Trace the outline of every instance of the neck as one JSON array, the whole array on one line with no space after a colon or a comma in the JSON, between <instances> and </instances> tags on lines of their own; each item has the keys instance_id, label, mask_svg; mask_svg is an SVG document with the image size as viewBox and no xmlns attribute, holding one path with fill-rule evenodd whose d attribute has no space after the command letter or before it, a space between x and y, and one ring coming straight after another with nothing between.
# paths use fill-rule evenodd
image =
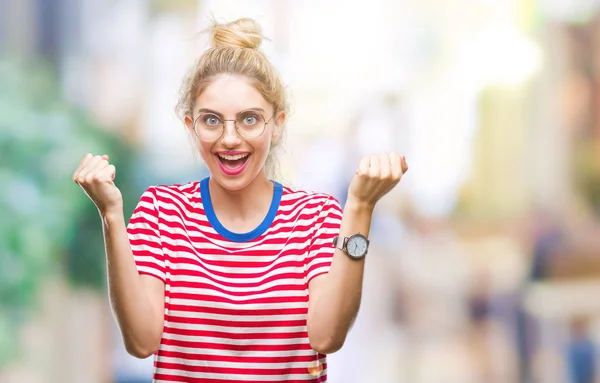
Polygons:
<instances>
[{"instance_id":1,"label":"neck","mask_svg":"<svg viewBox=\"0 0 600 383\"><path fill-rule=\"evenodd\" d=\"M213 208L218 216L242 219L254 217L257 214L262 214L269 209L273 195L273 183L268 179L263 171L247 186L242 189L234 191L228 190L224 188L217 182L211 178L209 181L209 187Z\"/></svg>"}]
</instances>

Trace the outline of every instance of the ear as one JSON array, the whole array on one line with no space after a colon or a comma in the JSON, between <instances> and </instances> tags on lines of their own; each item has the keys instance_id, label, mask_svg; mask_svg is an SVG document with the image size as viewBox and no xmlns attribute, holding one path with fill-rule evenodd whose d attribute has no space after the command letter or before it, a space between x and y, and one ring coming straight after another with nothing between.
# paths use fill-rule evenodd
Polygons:
<instances>
[{"instance_id":1,"label":"ear","mask_svg":"<svg viewBox=\"0 0 600 383\"><path fill-rule=\"evenodd\" d=\"M271 141L274 142L278 142L281 137L281 133L282 133L286 117L285 111L281 111L274 120L274 128L272 132Z\"/></svg>"},{"instance_id":2,"label":"ear","mask_svg":"<svg viewBox=\"0 0 600 383\"><path fill-rule=\"evenodd\" d=\"M193 127L194 122L191 116L187 114L186 114L184 118L184 120L185 124L189 131L192 135L194 134Z\"/></svg>"}]
</instances>

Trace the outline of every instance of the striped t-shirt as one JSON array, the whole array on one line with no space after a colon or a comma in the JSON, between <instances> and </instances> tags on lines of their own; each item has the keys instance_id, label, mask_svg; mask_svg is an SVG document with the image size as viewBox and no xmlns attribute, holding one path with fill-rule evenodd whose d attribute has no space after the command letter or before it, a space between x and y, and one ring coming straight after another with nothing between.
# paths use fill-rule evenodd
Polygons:
<instances>
[{"instance_id":1,"label":"striped t-shirt","mask_svg":"<svg viewBox=\"0 0 600 383\"><path fill-rule=\"evenodd\" d=\"M296 190L274 182L274 193L270 209L261 224L248 233L233 233L220 224L212 207L207 178L201 181L181 185L149 187L143 194L128 225L129 238L139 273L151 275L165 282L165 304L164 329L159 350L154 357L154 382L325 382L327 374L326 356L311 349L307 333L308 284L312 278L328 272L334 251L332 240L339 232L342 214L340 204L329 195Z\"/></svg>"}]
</instances>

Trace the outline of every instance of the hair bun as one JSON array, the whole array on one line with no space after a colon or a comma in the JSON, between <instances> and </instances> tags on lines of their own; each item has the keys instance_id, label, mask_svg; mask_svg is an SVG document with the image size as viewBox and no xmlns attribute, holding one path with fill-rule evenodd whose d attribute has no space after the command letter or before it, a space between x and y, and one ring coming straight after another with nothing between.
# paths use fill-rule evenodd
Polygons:
<instances>
[{"instance_id":1,"label":"hair bun","mask_svg":"<svg viewBox=\"0 0 600 383\"><path fill-rule=\"evenodd\" d=\"M231 22L222 24L215 22L211 28L212 34L212 47L232 47L258 49L260 46L264 37L262 34L262 30L259 24L251 18L241 18Z\"/></svg>"}]
</instances>

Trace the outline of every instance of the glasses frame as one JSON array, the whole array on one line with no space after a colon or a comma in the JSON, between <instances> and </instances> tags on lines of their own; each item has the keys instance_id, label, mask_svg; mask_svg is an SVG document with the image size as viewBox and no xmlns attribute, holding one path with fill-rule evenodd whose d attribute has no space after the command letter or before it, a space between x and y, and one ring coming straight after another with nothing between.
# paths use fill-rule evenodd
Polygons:
<instances>
[{"instance_id":1,"label":"glasses frame","mask_svg":"<svg viewBox=\"0 0 600 383\"><path fill-rule=\"evenodd\" d=\"M255 137L249 139L245 137L240 133L239 128L237 124L237 119L221 119L218 115L209 112L205 112L198 115L194 121L193 127L194 133L199 140L210 143L219 141L223 136L225 132L225 127L227 121L233 122L235 128L236 134L240 137L245 140L254 140L259 138L263 135L266 130L267 125L271 122L276 113L275 111L272 116L267 120L265 118L261 113L255 112L263 118L264 124L263 128L260 134ZM197 122L201 116L206 114L213 115L218 118L221 122L222 129L221 133L219 137L213 140L208 140L202 139L199 135L197 131ZM242 113L247 112L251 112L251 110L239 112Z\"/></svg>"}]
</instances>

